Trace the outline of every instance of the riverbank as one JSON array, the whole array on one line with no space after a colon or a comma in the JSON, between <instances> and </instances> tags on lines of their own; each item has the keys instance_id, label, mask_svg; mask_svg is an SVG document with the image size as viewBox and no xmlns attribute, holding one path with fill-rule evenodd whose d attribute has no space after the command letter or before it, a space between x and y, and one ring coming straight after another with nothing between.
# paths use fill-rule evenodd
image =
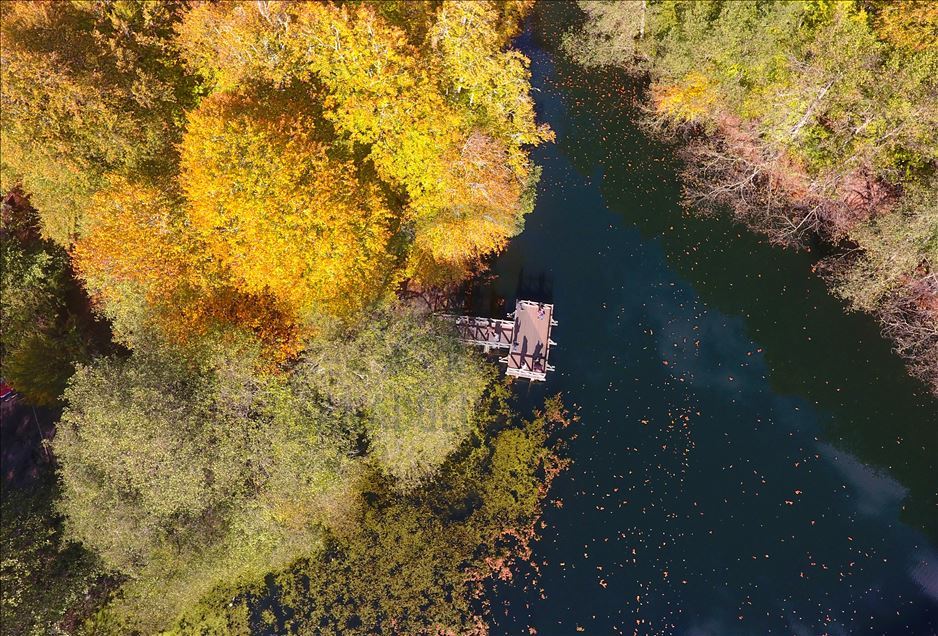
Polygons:
<instances>
[{"instance_id":1,"label":"riverbank","mask_svg":"<svg viewBox=\"0 0 938 636\"><path fill-rule=\"evenodd\" d=\"M615 66L647 81L648 89L640 97L643 125L679 143L684 200L693 211L731 213L733 218L781 245L802 248L822 240L828 256L814 266L850 310L872 313L911 373L938 395L938 194L934 99L938 98L938 70L937 11L927 3L882 4L836 3L822 7L808 3L737 3L731 6L581 2L567 19L580 25L565 34L566 50L584 66Z\"/></svg>"}]
</instances>

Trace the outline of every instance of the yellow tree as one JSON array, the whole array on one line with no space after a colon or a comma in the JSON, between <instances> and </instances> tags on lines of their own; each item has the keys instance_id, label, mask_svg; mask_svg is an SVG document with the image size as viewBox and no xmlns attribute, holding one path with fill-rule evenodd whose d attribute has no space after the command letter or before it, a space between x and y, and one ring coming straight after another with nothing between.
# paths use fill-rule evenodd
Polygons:
<instances>
[{"instance_id":1,"label":"yellow tree","mask_svg":"<svg viewBox=\"0 0 938 636\"><path fill-rule=\"evenodd\" d=\"M503 51L507 36L526 2L499 7L491 3L426 3L412 8L427 21L425 42L415 42L414 34L390 22L401 14L392 5L265 2L196 5L179 28L179 44L193 68L214 79L220 92L237 86L243 93L253 81L280 88L306 86L311 99L306 111L320 150L304 150L309 161L340 148L353 148L359 169L371 170L394 198L392 227L404 249L410 244L407 273L436 280L444 270L461 277L480 256L501 248L521 228L533 175L526 148L552 138L550 130L536 125L526 57L515 51ZM251 281L253 275L267 276L259 271L240 274L253 292L263 280ZM183 170L195 173L200 165L212 165L201 157ZM220 251L221 259L240 258ZM342 170L333 158L330 170ZM247 156L259 151L255 142ZM287 170L280 177L290 180Z\"/></svg>"},{"instance_id":2,"label":"yellow tree","mask_svg":"<svg viewBox=\"0 0 938 636\"><path fill-rule=\"evenodd\" d=\"M510 168L507 149L499 140L476 130L465 140L459 150L446 157L446 199L435 213L418 218L415 245L418 251L443 264L456 265L462 262L475 260L490 252L503 248L509 239L520 231L522 222L522 183Z\"/></svg>"},{"instance_id":3,"label":"yellow tree","mask_svg":"<svg viewBox=\"0 0 938 636\"><path fill-rule=\"evenodd\" d=\"M72 249L73 262L98 308L111 322L116 339L131 347L149 346L155 333L176 343L198 345L204 337L233 335L243 330L253 332L268 349L275 362L297 353L300 344L297 327L284 308L268 296L247 294L232 287L224 278L221 268L205 257L206 249L185 231L179 197L122 180L115 180L95 196L86 210L87 227Z\"/></svg>"},{"instance_id":4,"label":"yellow tree","mask_svg":"<svg viewBox=\"0 0 938 636\"><path fill-rule=\"evenodd\" d=\"M443 3L429 37L433 60L439 70L434 74L441 82L445 93L464 105L476 121L488 131L502 138L507 146L509 163L522 180L527 177L529 162L525 148L554 138L548 126L536 124L534 106L530 93L529 59L516 50L501 51L504 42L503 17L493 2L460 2L451 0Z\"/></svg>"},{"instance_id":5,"label":"yellow tree","mask_svg":"<svg viewBox=\"0 0 938 636\"><path fill-rule=\"evenodd\" d=\"M188 226L228 279L229 285L246 294L271 296L296 318L304 321L319 314L351 317L393 291L395 258L389 246L394 218L379 186L372 180L361 178L354 162L329 149L329 133L305 87L281 90L257 87L240 92L218 93L208 98L188 117L188 127L181 146L181 182L185 195ZM263 94L263 101L250 95Z\"/></svg>"},{"instance_id":6,"label":"yellow tree","mask_svg":"<svg viewBox=\"0 0 938 636\"><path fill-rule=\"evenodd\" d=\"M113 175L159 182L173 172L176 154L172 151L179 129L174 122L193 100L195 80L183 72L172 44L173 27L183 11L184 4L123 0L119 2L0 2L0 71L3 89L0 93L0 133L3 151L0 155L0 187L5 190L20 182L41 215L43 235L67 247L81 230L87 199Z\"/></svg>"},{"instance_id":7,"label":"yellow tree","mask_svg":"<svg viewBox=\"0 0 938 636\"><path fill-rule=\"evenodd\" d=\"M404 219L415 224L416 263L454 265L499 249L520 229L525 209L521 195L531 175L525 147L551 138L550 130L536 127L525 58L516 53L499 53L503 38L498 31L499 15L488 3L467 3L467 9L444 3L430 32L441 51L431 56L409 44L403 32L387 23L368 6L359 6L353 11L316 4L296 19L310 50L309 67L328 90L324 115L353 141L369 145L370 156L383 180L408 194ZM451 87L463 79L479 97L466 100ZM465 11L478 13L476 22L469 22ZM426 275L426 267L418 267L418 274Z\"/></svg>"},{"instance_id":8,"label":"yellow tree","mask_svg":"<svg viewBox=\"0 0 938 636\"><path fill-rule=\"evenodd\" d=\"M880 6L873 5L878 10L874 25L877 35L884 41L906 53L923 53L930 50L933 55L938 45L938 5L925 0L903 0L898 2L882 2Z\"/></svg>"},{"instance_id":9,"label":"yellow tree","mask_svg":"<svg viewBox=\"0 0 938 636\"><path fill-rule=\"evenodd\" d=\"M152 188L141 187L116 179L92 199L85 212L87 229L71 249L73 262L89 293L112 324L118 338L130 344L136 341L144 325L149 306L174 296L180 286L190 278L183 248L172 221L173 212L178 206L178 201Z\"/></svg>"}]
</instances>

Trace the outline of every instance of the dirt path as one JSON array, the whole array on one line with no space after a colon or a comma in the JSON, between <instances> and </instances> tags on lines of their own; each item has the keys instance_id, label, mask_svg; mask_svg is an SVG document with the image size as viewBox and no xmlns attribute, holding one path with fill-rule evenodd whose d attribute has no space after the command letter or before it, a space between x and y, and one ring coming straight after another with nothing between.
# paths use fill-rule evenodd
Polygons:
<instances>
[{"instance_id":1,"label":"dirt path","mask_svg":"<svg viewBox=\"0 0 938 636\"><path fill-rule=\"evenodd\" d=\"M52 438L59 411L55 409L32 407L17 398L0 404L0 468L4 488L24 486L34 481L40 474L42 470L51 460L47 450L42 447L41 440Z\"/></svg>"}]
</instances>

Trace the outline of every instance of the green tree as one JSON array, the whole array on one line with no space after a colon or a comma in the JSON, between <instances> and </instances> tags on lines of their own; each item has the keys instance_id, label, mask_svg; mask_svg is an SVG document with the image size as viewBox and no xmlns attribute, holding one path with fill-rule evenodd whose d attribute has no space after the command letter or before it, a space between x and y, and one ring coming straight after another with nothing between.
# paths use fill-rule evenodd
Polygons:
<instances>
[{"instance_id":1,"label":"green tree","mask_svg":"<svg viewBox=\"0 0 938 636\"><path fill-rule=\"evenodd\" d=\"M89 321L78 306L86 301L72 277L67 254L61 247L39 238L36 212L18 190L5 196L2 206L2 228L0 232L0 361L3 377L30 402L37 405L53 405L57 403L76 361L84 360L97 345L91 338Z\"/></svg>"},{"instance_id":2,"label":"green tree","mask_svg":"<svg viewBox=\"0 0 938 636\"><path fill-rule=\"evenodd\" d=\"M380 475L371 475L362 485L365 496L352 522L329 532L324 551L275 574L272 587L258 581L232 603L229 597L220 596L188 613L178 626L181 633L197 633L208 626L242 624L247 614L253 630L328 635L360 635L390 632L402 634L486 634L485 610L480 600L484 582L491 576L502 576L525 561L547 487L564 464L559 456L560 445L553 433L569 421L556 398L549 400L547 409L530 420L522 420L506 405L510 392L504 384L492 384L474 417L474 433L441 468L439 478L404 493ZM258 605L278 610L262 612Z\"/></svg>"},{"instance_id":3,"label":"green tree","mask_svg":"<svg viewBox=\"0 0 938 636\"><path fill-rule=\"evenodd\" d=\"M566 33L562 41L564 49L582 64L592 66L632 66L638 63L640 58L640 39L644 39L644 31L648 16L648 1L611 3L600 0L582 0L577 4L586 16L578 30ZM654 11L658 8L653 5L650 10Z\"/></svg>"},{"instance_id":4,"label":"green tree","mask_svg":"<svg viewBox=\"0 0 938 636\"><path fill-rule=\"evenodd\" d=\"M138 347L128 359L109 358L79 367L66 392L67 406L54 442L63 488L61 508L69 535L100 555L108 567L129 577L112 609L119 620L147 629L163 626L221 585L231 586L260 577L299 558L316 555L328 531L340 532L355 520L360 502L360 475L384 473L387 486L409 491L427 480L478 429L477 402L493 377L476 352L467 350L449 328L403 309L376 317L352 336L320 339L291 373L270 372L253 341L204 349L199 360L190 361L156 342L150 347Z\"/></svg>"},{"instance_id":5,"label":"green tree","mask_svg":"<svg viewBox=\"0 0 938 636\"><path fill-rule=\"evenodd\" d=\"M239 350L222 349L208 366L192 368L168 351L137 351L128 360L106 359L79 368L66 391L67 406L54 442L63 488L60 509L66 517L69 535L100 555L106 565L130 578L115 606L126 619L147 631L164 624L219 584L260 576L275 564L284 565L315 548L322 523L338 519L355 500L349 492L351 463L342 417L328 416L316 402L300 399L289 391L283 378L258 372L255 352L248 346Z\"/></svg>"},{"instance_id":6,"label":"green tree","mask_svg":"<svg viewBox=\"0 0 938 636\"><path fill-rule=\"evenodd\" d=\"M622 65L650 70L659 113L668 118L703 122L713 129L734 121L753 125L753 132L776 153L788 152L804 163L814 187L836 196L848 173L866 170L893 183L905 177L905 168L935 161L935 112L930 106L936 95L937 53L917 40L912 47L891 46L878 39L872 15L852 2L794 2L790 3L714 2L582 3L587 16L583 28L572 36L579 59L585 63ZM890 19L882 28L892 39L901 30L888 7L882 14ZM907 26L925 34L917 21L910 19ZM921 10L919 21L938 19Z\"/></svg>"},{"instance_id":7,"label":"green tree","mask_svg":"<svg viewBox=\"0 0 938 636\"><path fill-rule=\"evenodd\" d=\"M447 456L460 445L473 429L473 414L484 389L492 380L491 370L474 351L467 350L447 325L419 317L407 309L374 315L360 330L348 337L318 340L311 345L295 372L299 382L314 388L341 409L362 414L370 451L381 470L406 488L419 484L434 475Z\"/></svg>"}]
</instances>

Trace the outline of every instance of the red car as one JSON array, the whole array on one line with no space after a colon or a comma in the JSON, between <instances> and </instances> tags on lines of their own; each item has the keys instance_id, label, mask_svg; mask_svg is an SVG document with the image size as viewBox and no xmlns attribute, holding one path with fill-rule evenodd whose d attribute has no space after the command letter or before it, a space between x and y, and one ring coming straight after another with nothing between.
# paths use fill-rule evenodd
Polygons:
<instances>
[{"instance_id":1,"label":"red car","mask_svg":"<svg viewBox=\"0 0 938 636\"><path fill-rule=\"evenodd\" d=\"M6 401L13 398L16 394L12 387L11 387L4 382L0 381L0 401Z\"/></svg>"}]
</instances>

